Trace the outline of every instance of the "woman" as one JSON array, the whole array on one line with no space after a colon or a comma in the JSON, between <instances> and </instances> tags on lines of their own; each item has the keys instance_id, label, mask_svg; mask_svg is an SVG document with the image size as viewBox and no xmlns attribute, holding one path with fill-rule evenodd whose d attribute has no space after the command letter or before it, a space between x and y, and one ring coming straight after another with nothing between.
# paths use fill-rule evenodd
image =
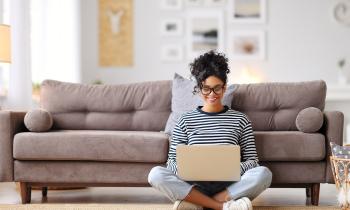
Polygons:
<instances>
[{"instance_id":1,"label":"woman","mask_svg":"<svg viewBox=\"0 0 350 210\"><path fill-rule=\"evenodd\" d=\"M228 67L228 59L222 54L211 51L200 56L190 65L192 77L195 77L197 83L193 93L199 93L203 101L203 105L181 116L174 129L172 135L167 164L167 168L159 166L152 168L148 177L149 184L164 194L174 202L174 209L202 209L202 207L219 210L235 210L252 209L251 201L271 185L272 174L267 167L259 166L255 145L255 142L251 123L245 114L231 109L223 105L221 101L225 93L227 82L227 75L230 71ZM241 180L237 182L187 182L180 179L177 175L176 152L176 147L180 144L192 145L199 144L228 144L239 145L241 149Z\"/></svg>"}]
</instances>

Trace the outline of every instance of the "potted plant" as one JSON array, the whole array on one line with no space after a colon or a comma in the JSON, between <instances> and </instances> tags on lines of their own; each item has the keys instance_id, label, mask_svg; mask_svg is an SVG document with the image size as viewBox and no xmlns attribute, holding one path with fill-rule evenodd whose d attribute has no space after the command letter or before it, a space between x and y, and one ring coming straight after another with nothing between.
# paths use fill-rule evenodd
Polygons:
<instances>
[{"instance_id":1,"label":"potted plant","mask_svg":"<svg viewBox=\"0 0 350 210\"><path fill-rule=\"evenodd\" d=\"M32 99L37 103L39 103L40 99L40 90L41 86L40 82L32 82Z\"/></svg>"},{"instance_id":2,"label":"potted plant","mask_svg":"<svg viewBox=\"0 0 350 210\"><path fill-rule=\"evenodd\" d=\"M346 64L346 60L347 59L343 58L338 61L339 72L338 70L338 82L340 85L344 85L347 84L348 80L347 75L345 69Z\"/></svg>"}]
</instances>

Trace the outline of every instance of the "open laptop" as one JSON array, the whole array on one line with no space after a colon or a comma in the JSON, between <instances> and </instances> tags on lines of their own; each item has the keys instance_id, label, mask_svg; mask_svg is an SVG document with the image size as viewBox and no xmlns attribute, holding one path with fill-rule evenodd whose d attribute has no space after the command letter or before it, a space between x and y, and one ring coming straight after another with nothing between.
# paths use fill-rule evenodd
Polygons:
<instances>
[{"instance_id":1,"label":"open laptop","mask_svg":"<svg viewBox=\"0 0 350 210\"><path fill-rule=\"evenodd\" d=\"M177 164L178 173L179 177L186 181L240 181L240 146L236 145L178 145L176 150Z\"/></svg>"}]
</instances>

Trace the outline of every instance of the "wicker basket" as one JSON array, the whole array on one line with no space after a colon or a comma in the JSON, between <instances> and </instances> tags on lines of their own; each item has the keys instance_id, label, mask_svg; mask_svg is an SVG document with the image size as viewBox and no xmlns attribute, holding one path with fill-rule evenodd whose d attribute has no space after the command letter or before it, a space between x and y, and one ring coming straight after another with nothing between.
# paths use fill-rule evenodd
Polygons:
<instances>
[{"instance_id":1,"label":"wicker basket","mask_svg":"<svg viewBox=\"0 0 350 210\"><path fill-rule=\"evenodd\" d=\"M345 195L347 196L348 189L350 189L350 172L349 174L350 166L350 159L346 159L334 157L335 156L330 156L331 163L332 167L333 176L335 180L336 187L338 190L339 191L343 189L344 191L345 189ZM345 204L346 205L341 205L342 209L349 209L350 207L348 200Z\"/></svg>"}]
</instances>

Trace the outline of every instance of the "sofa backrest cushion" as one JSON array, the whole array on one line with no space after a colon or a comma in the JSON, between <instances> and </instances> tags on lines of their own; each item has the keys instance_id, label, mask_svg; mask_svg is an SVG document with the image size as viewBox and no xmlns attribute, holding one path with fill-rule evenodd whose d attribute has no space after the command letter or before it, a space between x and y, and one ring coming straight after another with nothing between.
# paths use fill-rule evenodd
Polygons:
<instances>
[{"instance_id":1,"label":"sofa backrest cushion","mask_svg":"<svg viewBox=\"0 0 350 210\"><path fill-rule=\"evenodd\" d=\"M130 84L112 85L91 85L62 82L51 80L46 80L42 83L40 105L52 114L55 129L76 129L82 130L86 129L93 130L124 130L147 131L159 131L164 130L165 125L170 113L171 107L171 89L172 85L171 81L164 81L146 82Z\"/></svg>"},{"instance_id":2,"label":"sofa backrest cushion","mask_svg":"<svg viewBox=\"0 0 350 210\"><path fill-rule=\"evenodd\" d=\"M235 110L240 111L248 115L248 117L252 122L253 129L259 131L272 131L276 130L281 131L297 130L295 122L298 113L303 109L309 107L316 107L322 111L324 110L326 93L326 83L320 79L315 81L299 82L288 82L280 83L274 82L268 83L244 84L236 85L236 89L233 93L232 108Z\"/></svg>"}]
</instances>

